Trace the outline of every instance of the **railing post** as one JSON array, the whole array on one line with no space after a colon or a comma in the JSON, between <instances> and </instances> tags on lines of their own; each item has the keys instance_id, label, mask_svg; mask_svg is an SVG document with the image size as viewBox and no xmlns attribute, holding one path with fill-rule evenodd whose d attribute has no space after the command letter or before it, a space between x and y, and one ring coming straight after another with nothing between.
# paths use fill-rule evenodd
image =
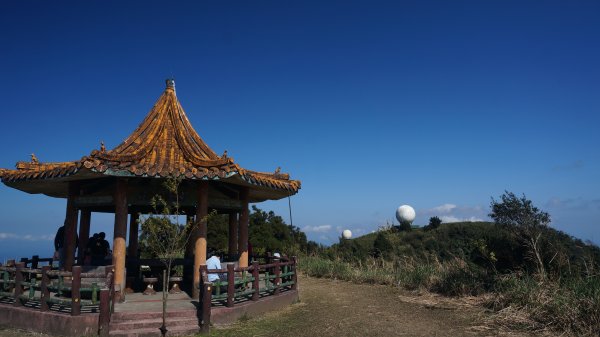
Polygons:
<instances>
[{"instance_id":1,"label":"railing post","mask_svg":"<svg viewBox=\"0 0 600 337\"><path fill-rule=\"evenodd\" d=\"M22 306L22 304L20 298L23 292L23 287L22 283L24 279L22 270L24 267L24 262L20 262L16 264L15 277L14 299L14 306Z\"/></svg>"},{"instance_id":2,"label":"railing post","mask_svg":"<svg viewBox=\"0 0 600 337\"><path fill-rule=\"evenodd\" d=\"M207 279L207 269L206 265L200 265L200 290L199 307L200 329L200 333L208 334L210 329L211 306L212 296L212 284L209 282L205 282Z\"/></svg>"},{"instance_id":3,"label":"railing post","mask_svg":"<svg viewBox=\"0 0 600 337\"><path fill-rule=\"evenodd\" d=\"M265 262L266 264L270 264L272 261L272 254L271 252L267 252L265 258L266 261Z\"/></svg>"},{"instance_id":4,"label":"railing post","mask_svg":"<svg viewBox=\"0 0 600 337\"><path fill-rule=\"evenodd\" d=\"M39 257L38 255L34 255L32 258L31 263L31 268L33 269L37 269L38 267L39 261Z\"/></svg>"},{"instance_id":5,"label":"railing post","mask_svg":"<svg viewBox=\"0 0 600 337\"><path fill-rule=\"evenodd\" d=\"M110 305L111 297L109 289L101 289L100 292L99 316L98 327L98 335L102 337L109 336L110 311Z\"/></svg>"},{"instance_id":6,"label":"railing post","mask_svg":"<svg viewBox=\"0 0 600 337\"><path fill-rule=\"evenodd\" d=\"M110 304L109 309L109 314L114 311L115 294L114 289L114 265L110 265L105 267L106 282L108 290L108 295L110 299L108 303Z\"/></svg>"},{"instance_id":7,"label":"railing post","mask_svg":"<svg viewBox=\"0 0 600 337\"><path fill-rule=\"evenodd\" d=\"M281 279L280 275L281 273L280 259L276 259L275 264L275 288L273 293L274 295L278 295L280 291Z\"/></svg>"},{"instance_id":8,"label":"railing post","mask_svg":"<svg viewBox=\"0 0 600 337\"><path fill-rule=\"evenodd\" d=\"M230 263L231 264L227 264L227 280L228 284L227 291L227 299L226 306L228 307L232 307L234 303L235 287L234 268L234 264Z\"/></svg>"},{"instance_id":9,"label":"railing post","mask_svg":"<svg viewBox=\"0 0 600 337\"><path fill-rule=\"evenodd\" d=\"M71 315L74 316L80 315L81 306L80 299L81 275L81 266L73 266L72 270L71 289Z\"/></svg>"},{"instance_id":10,"label":"railing post","mask_svg":"<svg viewBox=\"0 0 600 337\"><path fill-rule=\"evenodd\" d=\"M47 272L51 270L51 266L43 266L42 269L41 289L40 310L43 311L48 311L49 309L48 300L50 296L50 291L49 293L48 287L50 280Z\"/></svg>"},{"instance_id":11,"label":"railing post","mask_svg":"<svg viewBox=\"0 0 600 337\"><path fill-rule=\"evenodd\" d=\"M292 268L293 272L292 279L293 283L291 288L292 290L296 290L297 288L297 258L298 257L294 256L292 258L293 265L292 263Z\"/></svg>"},{"instance_id":12,"label":"railing post","mask_svg":"<svg viewBox=\"0 0 600 337\"><path fill-rule=\"evenodd\" d=\"M259 263L255 260L252 264L253 268L252 273L254 279L253 282L253 288L254 292L252 295L252 300L256 302L259 298L260 294L259 273Z\"/></svg>"}]
</instances>

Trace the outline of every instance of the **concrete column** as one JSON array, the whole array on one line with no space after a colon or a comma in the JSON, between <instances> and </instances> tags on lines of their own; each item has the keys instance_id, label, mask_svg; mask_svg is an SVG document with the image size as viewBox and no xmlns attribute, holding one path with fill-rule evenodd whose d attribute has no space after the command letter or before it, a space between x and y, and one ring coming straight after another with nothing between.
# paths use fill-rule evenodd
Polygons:
<instances>
[{"instance_id":1,"label":"concrete column","mask_svg":"<svg viewBox=\"0 0 600 337\"><path fill-rule=\"evenodd\" d=\"M248 232L249 216L248 201L249 189L245 186L241 191L240 195L240 199L242 204L242 209L240 213L239 220L239 238L238 247L240 255L239 260L239 267L248 267Z\"/></svg>"},{"instance_id":2,"label":"concrete column","mask_svg":"<svg viewBox=\"0 0 600 337\"><path fill-rule=\"evenodd\" d=\"M129 240L128 251L127 255L131 258L137 258L138 245L138 241L139 223L138 224L139 217L139 213L133 213L130 215L129 234Z\"/></svg>"},{"instance_id":3,"label":"concrete column","mask_svg":"<svg viewBox=\"0 0 600 337\"><path fill-rule=\"evenodd\" d=\"M229 256L233 256L237 254L238 252L238 214L236 213L230 213L229 216L229 239L228 244L229 242L228 252Z\"/></svg>"},{"instance_id":4,"label":"concrete column","mask_svg":"<svg viewBox=\"0 0 600 337\"><path fill-rule=\"evenodd\" d=\"M117 181L114 198L115 206L114 240L113 243L113 255L112 262L115 268L114 279L115 286L117 287L118 291L115 295L116 299L120 301L124 300L125 276L125 264L126 246L127 224L128 211L127 198L127 181L123 179L118 179Z\"/></svg>"},{"instance_id":5,"label":"concrete column","mask_svg":"<svg viewBox=\"0 0 600 337\"><path fill-rule=\"evenodd\" d=\"M65 221L65 247L64 245L65 262L64 266L66 271L71 271L75 261L76 240L77 234L78 215L78 211L75 205L75 197L79 195L79 183L72 181L68 183L68 194Z\"/></svg>"},{"instance_id":6,"label":"concrete column","mask_svg":"<svg viewBox=\"0 0 600 337\"><path fill-rule=\"evenodd\" d=\"M79 222L79 238L78 257L78 261L81 265L83 262L84 255L90 234L91 214L91 210L81 210L81 216Z\"/></svg>"},{"instance_id":7,"label":"concrete column","mask_svg":"<svg viewBox=\"0 0 600 337\"><path fill-rule=\"evenodd\" d=\"M196 223L195 221L193 240L194 238L194 260L193 283L193 298L197 298L199 294L200 274L199 269L201 265L206 265L207 245L207 223L206 218L208 214L208 188L209 186L208 181L200 181L198 189L198 201L196 211Z\"/></svg>"}]
</instances>

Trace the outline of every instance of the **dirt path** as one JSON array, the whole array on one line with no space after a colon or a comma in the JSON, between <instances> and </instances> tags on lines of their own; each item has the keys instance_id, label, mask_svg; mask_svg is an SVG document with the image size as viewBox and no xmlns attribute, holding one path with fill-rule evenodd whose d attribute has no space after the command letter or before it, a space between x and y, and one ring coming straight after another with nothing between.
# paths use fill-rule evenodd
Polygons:
<instances>
[{"instance_id":1,"label":"dirt path","mask_svg":"<svg viewBox=\"0 0 600 337\"><path fill-rule=\"evenodd\" d=\"M262 318L239 323L228 329L220 330L213 329L211 336L281 336L286 335L314 337L321 336L499 336L527 336L524 334L504 333L488 328L482 323L487 315L480 307L469 304L467 300L457 300L431 295L420 296L387 286L362 285L326 279L319 279L302 276L299 281L301 302L277 313L270 313Z\"/></svg>"}]
</instances>

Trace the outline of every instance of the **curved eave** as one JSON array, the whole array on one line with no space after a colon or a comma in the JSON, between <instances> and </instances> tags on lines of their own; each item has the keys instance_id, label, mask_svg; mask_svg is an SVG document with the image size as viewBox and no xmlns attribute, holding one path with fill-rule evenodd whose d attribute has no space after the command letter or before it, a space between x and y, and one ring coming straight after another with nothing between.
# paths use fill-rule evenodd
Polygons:
<instances>
[{"instance_id":1,"label":"curved eave","mask_svg":"<svg viewBox=\"0 0 600 337\"><path fill-rule=\"evenodd\" d=\"M77 173L81 167L78 162L69 162L65 163L49 165L46 168L43 164L34 169L24 170L6 170L0 171L0 180L4 183L33 180L43 180L48 179L63 178L71 176Z\"/></svg>"},{"instance_id":2,"label":"curved eave","mask_svg":"<svg viewBox=\"0 0 600 337\"><path fill-rule=\"evenodd\" d=\"M62 172L57 172L58 170L50 170L47 172L20 172L13 170L7 170L8 174L5 172L0 176L1 180L5 185L30 194L44 194L53 197L62 198L66 198L68 193L68 181L102 178L102 175L88 170L84 168L76 168Z\"/></svg>"},{"instance_id":3,"label":"curved eave","mask_svg":"<svg viewBox=\"0 0 600 337\"><path fill-rule=\"evenodd\" d=\"M292 180L281 180L273 178L267 178L253 175L249 174L244 174L239 176L243 179L242 180L250 184L257 186L265 187L277 190L281 190L289 192L293 194L297 193L300 188L300 181Z\"/></svg>"}]
</instances>

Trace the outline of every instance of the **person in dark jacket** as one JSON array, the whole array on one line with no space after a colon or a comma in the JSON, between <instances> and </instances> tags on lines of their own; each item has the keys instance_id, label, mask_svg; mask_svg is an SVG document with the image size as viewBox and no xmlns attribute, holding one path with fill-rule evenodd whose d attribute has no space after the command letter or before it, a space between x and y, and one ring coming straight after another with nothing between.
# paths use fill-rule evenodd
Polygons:
<instances>
[{"instance_id":1,"label":"person in dark jacket","mask_svg":"<svg viewBox=\"0 0 600 337\"><path fill-rule=\"evenodd\" d=\"M108 242L105 238L105 233L101 231L93 242L91 249L92 261L92 265L96 265L96 266L105 264L105 259L109 253L110 247Z\"/></svg>"},{"instance_id":2,"label":"person in dark jacket","mask_svg":"<svg viewBox=\"0 0 600 337\"><path fill-rule=\"evenodd\" d=\"M58 259L59 263L59 268L64 270L65 258L66 240L65 236L66 236L65 228L66 224L67 224L65 219L63 226L59 227L55 236L54 241L54 249L55 247L54 259ZM75 243L74 250L76 250L78 246L78 237L75 231Z\"/></svg>"},{"instance_id":3,"label":"person in dark jacket","mask_svg":"<svg viewBox=\"0 0 600 337\"><path fill-rule=\"evenodd\" d=\"M65 256L64 252L65 232L65 227L64 225L60 227L59 227L56 233L54 240L54 246L55 250L54 257L55 261L57 258L59 262L59 268L62 269L64 268L64 260Z\"/></svg>"}]
</instances>

